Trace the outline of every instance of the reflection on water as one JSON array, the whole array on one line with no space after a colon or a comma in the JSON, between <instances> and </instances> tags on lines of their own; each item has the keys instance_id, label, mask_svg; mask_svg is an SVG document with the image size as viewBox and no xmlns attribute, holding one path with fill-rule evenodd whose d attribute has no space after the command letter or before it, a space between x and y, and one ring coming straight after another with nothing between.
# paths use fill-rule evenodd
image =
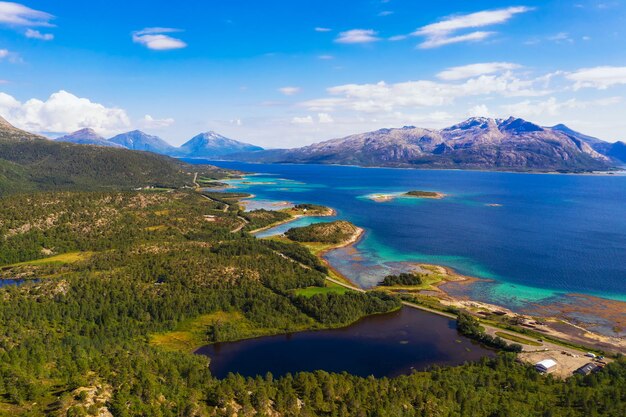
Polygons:
<instances>
[{"instance_id":1,"label":"reflection on water","mask_svg":"<svg viewBox=\"0 0 626 417\"><path fill-rule=\"evenodd\" d=\"M216 376L223 379L230 371L246 376L263 375L270 371L275 376L304 371L324 370L331 372L346 372L362 376L374 375L378 377L408 374L415 370L422 370L433 365L456 365L495 354L458 334L454 322L446 318L409 308L404 308L397 312L366 318L348 327L339 329L301 332L287 335L272 336L233 342L208 345L195 352L211 357L210 370Z\"/></svg>"}]
</instances>

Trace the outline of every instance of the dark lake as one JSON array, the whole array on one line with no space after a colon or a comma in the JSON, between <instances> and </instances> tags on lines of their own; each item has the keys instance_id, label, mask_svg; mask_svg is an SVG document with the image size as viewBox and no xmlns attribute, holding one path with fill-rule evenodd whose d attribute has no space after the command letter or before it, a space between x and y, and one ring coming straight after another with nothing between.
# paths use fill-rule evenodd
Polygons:
<instances>
[{"instance_id":1,"label":"dark lake","mask_svg":"<svg viewBox=\"0 0 626 417\"><path fill-rule=\"evenodd\" d=\"M399 311L388 314L368 317L348 327L339 329L301 332L286 335L272 336L204 346L195 352L211 357L210 370L216 377L223 378L230 372L248 376L263 375L269 372L276 376L303 371L324 370L330 372L346 372L361 376L391 377L410 373L414 370L422 370L433 365L458 365L468 361L474 361L486 356L494 356L493 352L458 334L453 320L405 307Z\"/></svg>"}]
</instances>

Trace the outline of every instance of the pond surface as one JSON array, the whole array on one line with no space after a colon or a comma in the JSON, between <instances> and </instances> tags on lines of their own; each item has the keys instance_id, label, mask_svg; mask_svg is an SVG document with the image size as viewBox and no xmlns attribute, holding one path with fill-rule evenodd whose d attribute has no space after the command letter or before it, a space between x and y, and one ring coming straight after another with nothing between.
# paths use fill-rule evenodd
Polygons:
<instances>
[{"instance_id":1,"label":"pond surface","mask_svg":"<svg viewBox=\"0 0 626 417\"><path fill-rule=\"evenodd\" d=\"M455 322L443 317L405 307L397 312L365 318L349 327L338 329L300 332L286 335L272 336L204 346L195 352L211 357L210 367L212 374L221 379L231 372L246 376L265 375L268 371L277 376L304 371L324 370L330 372L345 372L361 376L391 377L410 373L414 370L423 370L433 365L456 365L494 355L493 351L486 349L457 333Z\"/></svg>"},{"instance_id":2,"label":"pond surface","mask_svg":"<svg viewBox=\"0 0 626 417\"><path fill-rule=\"evenodd\" d=\"M30 279L32 280L18 279L0 279L0 288L7 286L14 285L20 285L28 283L34 283L39 281L40 280L36 280Z\"/></svg>"}]
</instances>

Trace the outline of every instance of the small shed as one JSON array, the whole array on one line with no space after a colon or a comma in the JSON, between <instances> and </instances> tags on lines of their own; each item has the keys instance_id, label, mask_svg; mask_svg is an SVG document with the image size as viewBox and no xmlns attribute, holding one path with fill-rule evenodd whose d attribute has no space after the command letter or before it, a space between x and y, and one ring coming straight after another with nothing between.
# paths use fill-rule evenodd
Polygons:
<instances>
[{"instance_id":1,"label":"small shed","mask_svg":"<svg viewBox=\"0 0 626 417\"><path fill-rule=\"evenodd\" d=\"M545 359L535 364L535 367L537 371L546 373L551 371L552 370L556 367L557 363L555 360L551 359Z\"/></svg>"},{"instance_id":2,"label":"small shed","mask_svg":"<svg viewBox=\"0 0 626 417\"><path fill-rule=\"evenodd\" d=\"M593 372L596 372L599 368L598 364L592 363L590 362L574 371L574 373L582 375L588 375Z\"/></svg>"}]
</instances>

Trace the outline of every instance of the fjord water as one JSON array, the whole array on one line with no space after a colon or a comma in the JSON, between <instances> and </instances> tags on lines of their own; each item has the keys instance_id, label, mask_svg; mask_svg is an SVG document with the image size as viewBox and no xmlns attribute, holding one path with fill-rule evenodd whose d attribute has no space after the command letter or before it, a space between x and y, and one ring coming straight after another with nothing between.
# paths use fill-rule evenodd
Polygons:
<instances>
[{"instance_id":1,"label":"fjord water","mask_svg":"<svg viewBox=\"0 0 626 417\"><path fill-rule=\"evenodd\" d=\"M324 204L337 209L339 218L346 219L366 229L366 235L356 246L356 254L347 249L332 252L327 255L332 264L360 285L370 287L376 284L385 274L410 262L422 262L450 266L464 274L492 280L467 287L471 298L500 304L514 309L528 302L550 302L570 292L626 301L626 175L557 175L467 171L365 168L341 166L252 164L211 161L214 165L261 174L235 184L243 191L249 192L261 199ZM377 193L400 193L411 190L430 190L448 194L443 200L401 198L378 204L366 196Z\"/></svg>"},{"instance_id":2,"label":"fjord water","mask_svg":"<svg viewBox=\"0 0 626 417\"><path fill-rule=\"evenodd\" d=\"M304 371L325 370L329 372L348 372L355 375L366 376L389 377L424 369L433 365L456 365L495 354L457 333L454 321L410 308L404 308L399 311L383 315L367 317L348 327L339 329L303 332L204 346L195 352L211 357L210 368L213 375L221 379L231 372L247 376L263 375L269 371L275 376Z\"/></svg>"}]
</instances>

